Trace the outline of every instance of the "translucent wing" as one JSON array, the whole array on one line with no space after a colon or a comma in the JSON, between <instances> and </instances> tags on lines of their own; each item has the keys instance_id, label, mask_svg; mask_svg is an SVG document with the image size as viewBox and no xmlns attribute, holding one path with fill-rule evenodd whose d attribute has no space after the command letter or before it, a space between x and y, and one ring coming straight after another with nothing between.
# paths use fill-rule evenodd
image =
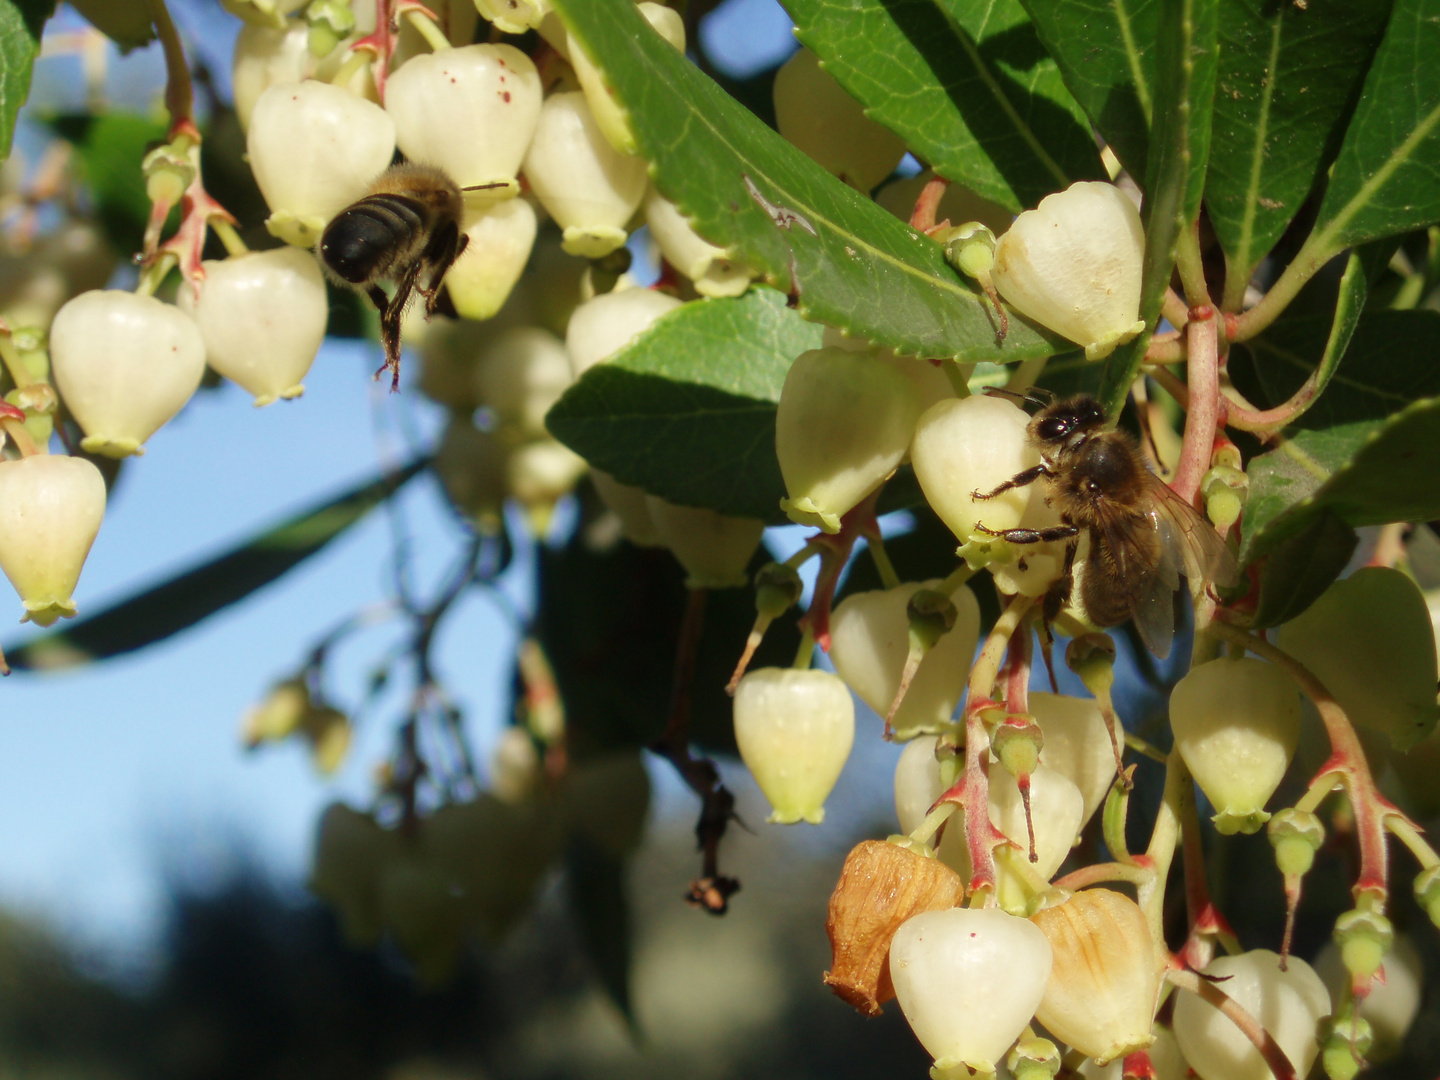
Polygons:
<instances>
[{"instance_id":1,"label":"translucent wing","mask_svg":"<svg viewBox=\"0 0 1440 1080\"><path fill-rule=\"evenodd\" d=\"M1173 636L1175 619L1174 596L1179 584L1179 569L1174 553L1165 542L1160 516L1153 511L1142 513L1105 513L1099 524L1108 556L1111 579L1108 586L1123 593L1130 614L1144 643L1159 659L1168 656Z\"/></svg>"},{"instance_id":2,"label":"translucent wing","mask_svg":"<svg viewBox=\"0 0 1440 1080\"><path fill-rule=\"evenodd\" d=\"M1188 580L1192 594L1199 595L1209 582L1222 587L1234 586L1238 579L1238 569L1234 557L1223 539L1206 519L1157 477L1149 473L1152 512L1158 524L1164 551L1175 562Z\"/></svg>"}]
</instances>

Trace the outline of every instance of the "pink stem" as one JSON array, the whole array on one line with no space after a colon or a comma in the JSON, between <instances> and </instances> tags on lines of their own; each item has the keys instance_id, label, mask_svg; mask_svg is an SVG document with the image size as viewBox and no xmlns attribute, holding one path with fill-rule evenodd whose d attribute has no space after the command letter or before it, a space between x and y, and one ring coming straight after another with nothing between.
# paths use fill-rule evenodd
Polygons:
<instances>
[{"instance_id":1,"label":"pink stem","mask_svg":"<svg viewBox=\"0 0 1440 1080\"><path fill-rule=\"evenodd\" d=\"M1186 501L1194 504L1201 480L1210 466L1215 435L1220 423L1220 405L1218 359L1218 329L1215 309L1209 305L1201 305L1191 309L1187 332L1189 406L1180 459L1170 487Z\"/></svg>"},{"instance_id":2,"label":"pink stem","mask_svg":"<svg viewBox=\"0 0 1440 1080\"><path fill-rule=\"evenodd\" d=\"M939 204L950 182L937 176L926 184L916 202L910 221L911 227L922 232L927 232L936 226L936 214Z\"/></svg>"}]
</instances>

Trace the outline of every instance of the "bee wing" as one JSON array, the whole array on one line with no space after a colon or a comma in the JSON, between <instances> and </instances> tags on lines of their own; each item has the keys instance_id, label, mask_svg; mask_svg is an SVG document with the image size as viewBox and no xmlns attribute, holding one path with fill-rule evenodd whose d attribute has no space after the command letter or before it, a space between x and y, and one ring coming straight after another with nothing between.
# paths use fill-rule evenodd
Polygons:
<instances>
[{"instance_id":1,"label":"bee wing","mask_svg":"<svg viewBox=\"0 0 1440 1080\"><path fill-rule=\"evenodd\" d=\"M1174 554L1165 542L1160 516L1152 511L1147 513L1105 514L1099 524L1109 558L1113 564L1118 586L1124 590L1129 610L1138 632L1148 649L1162 660L1168 655L1173 637L1175 620L1174 595L1179 583L1179 570Z\"/></svg>"},{"instance_id":2,"label":"bee wing","mask_svg":"<svg viewBox=\"0 0 1440 1080\"><path fill-rule=\"evenodd\" d=\"M1238 569L1234 557L1223 538L1205 518L1157 477L1150 473L1152 513L1158 523L1164 551L1171 562L1177 563L1188 580L1192 593L1199 594L1208 582L1224 587L1234 585L1238 579Z\"/></svg>"}]
</instances>

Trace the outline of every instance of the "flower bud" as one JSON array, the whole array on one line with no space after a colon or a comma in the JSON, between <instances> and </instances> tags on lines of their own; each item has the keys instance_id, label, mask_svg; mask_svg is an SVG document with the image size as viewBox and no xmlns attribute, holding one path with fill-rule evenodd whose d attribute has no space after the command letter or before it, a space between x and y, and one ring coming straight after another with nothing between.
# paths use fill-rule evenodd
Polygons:
<instances>
[{"instance_id":1,"label":"flower bud","mask_svg":"<svg viewBox=\"0 0 1440 1080\"><path fill-rule=\"evenodd\" d=\"M1043 199L1037 208L1020 214L996 244L992 281L1005 300L1022 314L1084 346L1087 359L1098 361L1145 329L1139 315L1141 275L1145 237L1138 210L1127 195L1109 183L1084 180Z\"/></svg>"},{"instance_id":2,"label":"flower bud","mask_svg":"<svg viewBox=\"0 0 1440 1080\"><path fill-rule=\"evenodd\" d=\"M1083 800L1081 829L1103 802L1115 778L1115 759L1110 736L1103 714L1094 700L1035 691L1029 694L1029 707L1044 736L1041 763L1069 778L1079 788ZM1117 720L1113 725L1115 737L1123 746L1124 732Z\"/></svg>"},{"instance_id":3,"label":"flower bud","mask_svg":"<svg viewBox=\"0 0 1440 1080\"><path fill-rule=\"evenodd\" d=\"M544 102L537 128L523 166L532 191L564 231L563 249L573 254L596 259L624 245L627 237L625 226L638 208L649 179L645 160L619 153L606 141L580 92L555 93Z\"/></svg>"},{"instance_id":4,"label":"flower bud","mask_svg":"<svg viewBox=\"0 0 1440 1080\"><path fill-rule=\"evenodd\" d=\"M1202 478L1201 493L1205 501L1207 517L1225 532L1236 523L1245 504L1249 489L1249 477L1241 468L1216 464Z\"/></svg>"},{"instance_id":5,"label":"flower bud","mask_svg":"<svg viewBox=\"0 0 1440 1080\"><path fill-rule=\"evenodd\" d=\"M253 749L263 742L284 740L299 730L312 706L308 684L304 678L293 678L277 683L257 705L248 710L242 722L242 738L247 748Z\"/></svg>"},{"instance_id":6,"label":"flower bud","mask_svg":"<svg viewBox=\"0 0 1440 1080\"><path fill-rule=\"evenodd\" d=\"M968 1075L959 1071L961 1064L983 1071L992 1070L1028 1023L1042 999L1052 966L1052 953L1044 934L1030 922L994 909L951 908L917 914L896 929L890 948L890 971L899 1004L918 1039L936 1061L931 1075L939 1080Z\"/></svg>"},{"instance_id":7,"label":"flower bud","mask_svg":"<svg viewBox=\"0 0 1440 1080\"><path fill-rule=\"evenodd\" d=\"M44 627L77 614L72 594L103 517L106 501L106 485L98 468L85 458L40 454L12 460L0 460L0 568L21 598L25 611L20 619Z\"/></svg>"},{"instance_id":8,"label":"flower bud","mask_svg":"<svg viewBox=\"0 0 1440 1080\"><path fill-rule=\"evenodd\" d=\"M529 56L508 44L476 44L412 57L390 75L386 85L385 109L394 120L397 146L407 159L441 167L462 187L514 181L538 124L542 95L539 75Z\"/></svg>"},{"instance_id":9,"label":"flower bud","mask_svg":"<svg viewBox=\"0 0 1440 1080\"><path fill-rule=\"evenodd\" d=\"M479 406L474 385L474 368L482 351L495 334L495 326L479 324L468 319L437 317L422 325L426 328L418 343L419 372L416 387L427 397L456 413L470 414Z\"/></svg>"},{"instance_id":10,"label":"flower bud","mask_svg":"<svg viewBox=\"0 0 1440 1080\"><path fill-rule=\"evenodd\" d=\"M1299 739L1301 710L1299 694L1287 673L1261 660L1222 658L1194 667L1173 689L1170 701L1170 719L1176 746L1193 776L1217 811L1213 820L1222 834L1255 833L1269 818L1263 807L1280 783Z\"/></svg>"},{"instance_id":11,"label":"flower bud","mask_svg":"<svg viewBox=\"0 0 1440 1080\"><path fill-rule=\"evenodd\" d=\"M904 140L867 116L864 108L822 67L817 55L802 46L776 73L773 94L779 134L827 170L856 189L867 193L891 174L905 153Z\"/></svg>"},{"instance_id":12,"label":"flower bud","mask_svg":"<svg viewBox=\"0 0 1440 1080\"><path fill-rule=\"evenodd\" d=\"M273 84L298 82L313 72L314 62L308 48L308 32L305 23L293 22L281 28L245 23L236 37L232 65L233 103L243 132L248 130L253 109L260 95Z\"/></svg>"},{"instance_id":13,"label":"flower bud","mask_svg":"<svg viewBox=\"0 0 1440 1080\"><path fill-rule=\"evenodd\" d=\"M867 497L894 472L909 451L918 418L930 404L917 381L908 377L905 368L927 363L911 359L883 358L877 353L830 348L803 352L791 365L782 389L776 413L776 452L789 497L780 504L792 521L834 533L840 531L840 518Z\"/></svg>"},{"instance_id":14,"label":"flower bud","mask_svg":"<svg viewBox=\"0 0 1440 1080\"><path fill-rule=\"evenodd\" d=\"M1027 414L1013 403L999 396L980 395L943 401L929 408L919 419L911 449L912 466L927 501L963 545L989 553L991 572L1003 592L1042 596L1063 572L1065 542L1014 547L976 528L980 524L996 532L1012 528L1040 529L1060 523L1059 513L1046 503L1050 488L1044 480L1006 491L990 499L976 499L972 492L986 493L1040 462L1040 456L1026 436Z\"/></svg>"},{"instance_id":15,"label":"flower bud","mask_svg":"<svg viewBox=\"0 0 1440 1080\"><path fill-rule=\"evenodd\" d=\"M545 437L528 441L511 449L506 461L506 481L509 492L526 510L537 535L545 535L555 503L571 491L587 468L584 459L556 440Z\"/></svg>"},{"instance_id":16,"label":"flower bud","mask_svg":"<svg viewBox=\"0 0 1440 1080\"><path fill-rule=\"evenodd\" d=\"M571 34L567 42L567 53L596 122L611 147L621 154L636 155L638 148L626 112L606 85L603 74L580 43ZM642 2L637 5L640 12L663 39L683 55L685 51L685 32L683 19L678 11L658 3Z\"/></svg>"},{"instance_id":17,"label":"flower bud","mask_svg":"<svg viewBox=\"0 0 1440 1080\"><path fill-rule=\"evenodd\" d=\"M540 25L551 12L550 0L475 0L475 5L480 14L502 32L509 34L521 34Z\"/></svg>"},{"instance_id":18,"label":"flower bud","mask_svg":"<svg viewBox=\"0 0 1440 1080\"><path fill-rule=\"evenodd\" d=\"M177 295L177 307L193 317L204 341L209 366L253 395L257 407L300 396L304 389L301 381L311 366L324 339L330 309L323 276L312 254L288 247L233 256L225 260L203 262L206 275L197 300L194 289L184 284Z\"/></svg>"},{"instance_id":19,"label":"flower bud","mask_svg":"<svg viewBox=\"0 0 1440 1080\"><path fill-rule=\"evenodd\" d=\"M379 881L384 868L398 855L394 834L381 828L372 817L337 802L326 808L319 821L309 885L314 893L335 908L343 937L352 947L371 947L378 942L382 929L379 899Z\"/></svg>"},{"instance_id":20,"label":"flower bud","mask_svg":"<svg viewBox=\"0 0 1440 1080\"><path fill-rule=\"evenodd\" d=\"M1134 900L1108 889L1092 889L1079 892L1063 903L1040 911L1030 920L1041 929L1051 946L1054 962L1044 995L1035 1017L1055 1037L1103 1066L1112 1060L1148 1046L1154 1041L1151 1029L1161 981L1162 963L1155 951L1144 914Z\"/></svg>"},{"instance_id":21,"label":"flower bud","mask_svg":"<svg viewBox=\"0 0 1440 1080\"><path fill-rule=\"evenodd\" d=\"M526 437L542 437L548 435L544 422L545 415L573 381L569 356L562 342L546 330L525 326L510 329L497 336L481 354L474 374L477 400L491 410L502 426Z\"/></svg>"},{"instance_id":22,"label":"flower bud","mask_svg":"<svg viewBox=\"0 0 1440 1080\"><path fill-rule=\"evenodd\" d=\"M317 771L326 776L333 774L342 764L350 746L353 730L348 716L341 710L328 706L311 709L305 716L302 729L311 751L312 762Z\"/></svg>"},{"instance_id":23,"label":"flower bud","mask_svg":"<svg viewBox=\"0 0 1440 1080\"><path fill-rule=\"evenodd\" d=\"M742 263L730 258L725 250L710 243L699 236L677 206L668 200L652 184L645 199L644 210L650 232L665 259L680 273L691 280L700 295L710 297L733 297L744 293L755 274Z\"/></svg>"},{"instance_id":24,"label":"flower bud","mask_svg":"<svg viewBox=\"0 0 1440 1080\"><path fill-rule=\"evenodd\" d=\"M1385 955L1382 974L1372 982L1369 993L1358 1004L1358 1015L1370 1025L1373 1041L1367 1056L1372 1062L1382 1063L1398 1055L1405 1037L1418 1013L1423 993L1423 963L1415 946L1406 935L1396 935L1391 950ZM1343 960L1340 947L1332 942L1322 949L1314 964L1315 971L1329 990L1332 1007L1339 1010L1351 985L1352 975Z\"/></svg>"},{"instance_id":25,"label":"flower bud","mask_svg":"<svg viewBox=\"0 0 1440 1080\"><path fill-rule=\"evenodd\" d=\"M267 88L255 102L247 138L247 153L254 175L271 213L265 225L274 236L301 247L313 247L332 216L363 196L376 176L390 164L395 148L395 125L389 114L378 106L330 83L309 80L297 83L280 83Z\"/></svg>"},{"instance_id":26,"label":"flower bud","mask_svg":"<svg viewBox=\"0 0 1440 1080\"><path fill-rule=\"evenodd\" d=\"M1313 864L1315 854L1323 844L1325 836L1323 825L1314 813L1293 808L1286 808L1276 813L1270 820L1267 827L1268 836L1276 854L1277 866L1286 877L1298 877L1308 873Z\"/></svg>"},{"instance_id":27,"label":"flower bud","mask_svg":"<svg viewBox=\"0 0 1440 1080\"><path fill-rule=\"evenodd\" d=\"M853 702L847 687L836 675L820 670L765 668L749 672L740 680L734 698L734 731L740 754L772 808L770 823L791 824L803 821L819 825L824 819L823 804L848 759L854 735Z\"/></svg>"},{"instance_id":28,"label":"flower bud","mask_svg":"<svg viewBox=\"0 0 1440 1080\"><path fill-rule=\"evenodd\" d=\"M1417 874L1413 882L1413 889L1417 902L1426 912L1433 924L1440 928L1440 865L1426 869Z\"/></svg>"},{"instance_id":29,"label":"flower bud","mask_svg":"<svg viewBox=\"0 0 1440 1080\"><path fill-rule=\"evenodd\" d=\"M1343 913L1337 918L1333 932L1334 941L1340 946L1343 964L1357 981L1370 980L1379 969L1386 953L1394 942L1394 930L1390 920L1378 912L1368 908L1357 908Z\"/></svg>"},{"instance_id":30,"label":"flower bud","mask_svg":"<svg viewBox=\"0 0 1440 1080\"><path fill-rule=\"evenodd\" d=\"M205 345L194 320L176 308L151 297L118 290L96 290L74 297L57 314L51 328L51 351L56 385L70 411L87 435L81 442L84 450L119 458L143 452L141 444L182 408L198 387L205 369Z\"/></svg>"},{"instance_id":31,"label":"flower bud","mask_svg":"<svg viewBox=\"0 0 1440 1080\"><path fill-rule=\"evenodd\" d=\"M754 579L757 613L773 620L798 603L803 594L803 583L797 571L789 565L772 562L760 568Z\"/></svg>"},{"instance_id":32,"label":"flower bud","mask_svg":"<svg viewBox=\"0 0 1440 1080\"><path fill-rule=\"evenodd\" d=\"M537 213L526 199L515 198L499 202L466 207L460 229L468 239L466 248L444 276L445 286L458 313L463 319L482 321L494 317L505 304L520 279L532 251L537 233Z\"/></svg>"},{"instance_id":33,"label":"flower bud","mask_svg":"<svg viewBox=\"0 0 1440 1080\"><path fill-rule=\"evenodd\" d=\"M1034 718L1026 714L1010 714L996 729L991 740L991 751L1005 770L1014 777L1029 776L1037 769L1044 736Z\"/></svg>"},{"instance_id":34,"label":"flower bud","mask_svg":"<svg viewBox=\"0 0 1440 1080\"><path fill-rule=\"evenodd\" d=\"M1306 962L1290 955L1286 969L1282 970L1280 957L1270 950L1252 950L1237 956L1219 956L1200 972L1265 1027L1295 1068L1295 1076L1306 1076L1318 1053L1317 1025L1329 1012L1329 997L1321 980ZM1185 1059L1201 1080L1274 1080L1257 1049L1232 1021L1211 1004L1190 993L1180 993L1175 1007L1174 1032Z\"/></svg>"},{"instance_id":35,"label":"flower bud","mask_svg":"<svg viewBox=\"0 0 1440 1080\"><path fill-rule=\"evenodd\" d=\"M888 960L891 939L901 923L920 912L953 908L963 897L963 886L957 874L935 858L927 858L897 844L870 840L859 843L848 855L830 900L826 927L832 949L832 964L823 981L840 997L866 1015L880 1015L881 1005L895 996Z\"/></svg>"},{"instance_id":36,"label":"flower bud","mask_svg":"<svg viewBox=\"0 0 1440 1080\"><path fill-rule=\"evenodd\" d=\"M1353 1080L1365 1066L1372 1045L1373 1037L1370 1025L1365 1019L1351 1015L1336 1016L1333 1021L1324 1025L1327 1030L1321 1055L1323 1070L1328 1080Z\"/></svg>"},{"instance_id":37,"label":"flower bud","mask_svg":"<svg viewBox=\"0 0 1440 1080\"><path fill-rule=\"evenodd\" d=\"M831 659L839 675L869 707L882 717L887 714L898 691L910 651L908 603L919 590L936 588L939 580L911 582L892 589L854 593L836 606L831 617ZM896 738L905 741L922 732L939 732L951 719L966 682L979 635L980 609L972 591L962 584L950 595L957 612L954 629L940 637L921 659L892 723Z\"/></svg>"},{"instance_id":38,"label":"flower bud","mask_svg":"<svg viewBox=\"0 0 1440 1080\"><path fill-rule=\"evenodd\" d=\"M705 508L678 506L653 496L647 496L647 507L658 537L672 552L687 572L687 588L719 588L748 586L746 567L759 544L765 525L761 520L727 516Z\"/></svg>"},{"instance_id":39,"label":"flower bud","mask_svg":"<svg viewBox=\"0 0 1440 1080\"><path fill-rule=\"evenodd\" d=\"M1334 584L1300 616L1280 628L1277 643L1318 676L1353 723L1385 732L1397 750L1406 751L1435 729L1440 712L1436 699L1437 669L1435 635L1424 597L1411 579L1400 571L1384 567L1367 567Z\"/></svg>"},{"instance_id":40,"label":"flower bud","mask_svg":"<svg viewBox=\"0 0 1440 1080\"><path fill-rule=\"evenodd\" d=\"M641 488L619 483L609 474L593 468L590 472L590 480L600 498L619 520L622 535L632 543L641 547L665 547L651 517L646 494Z\"/></svg>"},{"instance_id":41,"label":"flower bud","mask_svg":"<svg viewBox=\"0 0 1440 1080\"><path fill-rule=\"evenodd\" d=\"M571 317L566 332L566 346L571 358L574 374L577 379L590 367L625 347L661 316L681 306L681 302L672 296L649 289L630 288L599 295L578 306Z\"/></svg>"},{"instance_id":42,"label":"flower bud","mask_svg":"<svg viewBox=\"0 0 1440 1080\"><path fill-rule=\"evenodd\" d=\"M490 788L495 797L506 803L520 803L531 794L540 776L540 759L533 738L525 728L518 726L508 726L502 732L491 755L489 772Z\"/></svg>"}]
</instances>

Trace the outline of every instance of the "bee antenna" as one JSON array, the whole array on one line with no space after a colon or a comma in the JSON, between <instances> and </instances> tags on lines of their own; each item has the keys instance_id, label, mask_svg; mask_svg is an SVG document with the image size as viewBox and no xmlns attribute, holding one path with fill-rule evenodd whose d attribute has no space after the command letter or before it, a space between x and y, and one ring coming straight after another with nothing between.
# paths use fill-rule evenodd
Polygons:
<instances>
[{"instance_id":1,"label":"bee antenna","mask_svg":"<svg viewBox=\"0 0 1440 1080\"><path fill-rule=\"evenodd\" d=\"M463 191L471 191L488 190L506 187L507 181L496 181L477 185L465 186L460 189Z\"/></svg>"},{"instance_id":2,"label":"bee antenna","mask_svg":"<svg viewBox=\"0 0 1440 1080\"><path fill-rule=\"evenodd\" d=\"M1002 387L987 387L985 393L990 396L1004 396L1012 399L1018 402L1033 401L1027 395L1015 392Z\"/></svg>"},{"instance_id":3,"label":"bee antenna","mask_svg":"<svg viewBox=\"0 0 1440 1080\"><path fill-rule=\"evenodd\" d=\"M1048 389L1033 387L1023 393L1000 387L989 387L985 392L989 395L1003 395L1018 402L1027 403L1043 407L1054 401L1056 395Z\"/></svg>"}]
</instances>

